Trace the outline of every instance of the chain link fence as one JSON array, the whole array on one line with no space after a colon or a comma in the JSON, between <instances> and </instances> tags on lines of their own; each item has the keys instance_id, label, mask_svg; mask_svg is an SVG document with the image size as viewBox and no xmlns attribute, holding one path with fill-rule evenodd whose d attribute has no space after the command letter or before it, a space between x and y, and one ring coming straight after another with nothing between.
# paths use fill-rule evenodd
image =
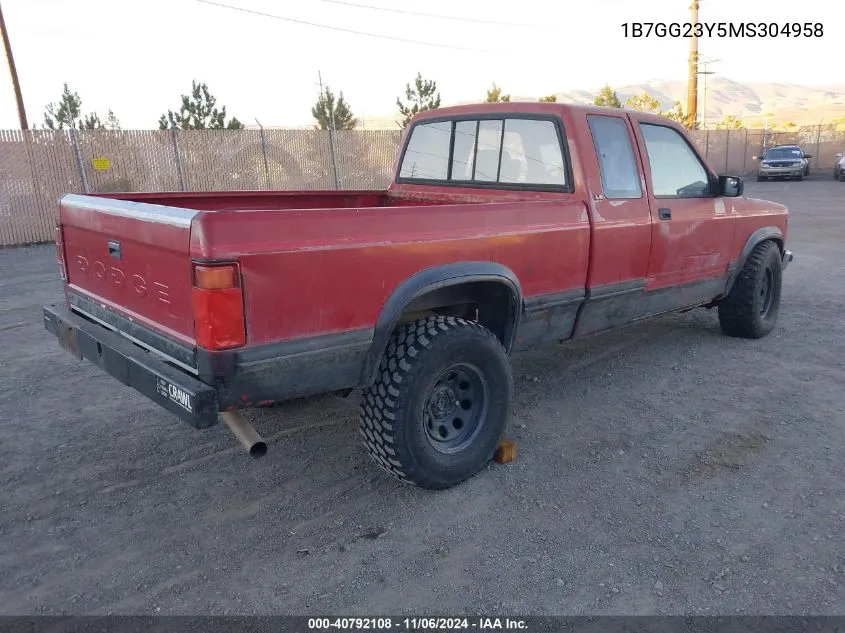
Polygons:
<instances>
[{"instance_id":1,"label":"chain link fence","mask_svg":"<svg viewBox=\"0 0 845 633\"><path fill-rule=\"evenodd\" d=\"M755 157L759 155L767 148L777 144L796 144L813 157L810 160L811 170L824 170L832 172L836 160L836 154L845 152L845 131L840 130L834 125L803 126L789 132L779 132L758 129L710 130L697 130L690 133L693 140L713 168L719 173L748 174L756 171L757 163Z\"/></svg>"},{"instance_id":2,"label":"chain link fence","mask_svg":"<svg viewBox=\"0 0 845 633\"><path fill-rule=\"evenodd\" d=\"M390 183L392 165L401 135L398 130L362 130L340 131L263 129L259 130L78 131L0 131L0 247L52 241L58 197L67 192L273 190L383 189ZM845 151L845 132L837 131L834 126L815 126L788 133L774 133L761 130L697 130L691 136L716 172L738 174L752 173L756 166L755 156L774 143L798 143L813 156L811 167L817 170L832 170L836 153Z\"/></svg>"}]
</instances>

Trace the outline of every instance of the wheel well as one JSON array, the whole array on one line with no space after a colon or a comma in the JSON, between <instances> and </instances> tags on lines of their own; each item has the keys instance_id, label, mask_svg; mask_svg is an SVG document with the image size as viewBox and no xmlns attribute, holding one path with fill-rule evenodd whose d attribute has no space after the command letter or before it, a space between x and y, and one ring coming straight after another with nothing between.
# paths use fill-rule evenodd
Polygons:
<instances>
[{"instance_id":1,"label":"wheel well","mask_svg":"<svg viewBox=\"0 0 845 633\"><path fill-rule=\"evenodd\" d=\"M775 243L782 255L784 248L784 242L782 238L778 237L772 237L767 239L761 240L758 244L762 243L766 241L771 241Z\"/></svg>"},{"instance_id":2,"label":"wheel well","mask_svg":"<svg viewBox=\"0 0 845 633\"><path fill-rule=\"evenodd\" d=\"M729 276L723 294L715 301L710 303L714 305L729 294L738 276L751 253L756 247L765 242L771 241L777 246L782 256L785 247L783 235L771 234L763 237L757 240L749 240L740 255L736 263L736 267Z\"/></svg>"},{"instance_id":3,"label":"wheel well","mask_svg":"<svg viewBox=\"0 0 845 633\"><path fill-rule=\"evenodd\" d=\"M511 288L507 284L495 281L474 281L441 287L414 298L404 308L397 322L396 327L430 314L460 317L469 320L476 321L494 333L506 350L510 349L519 311L518 300Z\"/></svg>"}]
</instances>

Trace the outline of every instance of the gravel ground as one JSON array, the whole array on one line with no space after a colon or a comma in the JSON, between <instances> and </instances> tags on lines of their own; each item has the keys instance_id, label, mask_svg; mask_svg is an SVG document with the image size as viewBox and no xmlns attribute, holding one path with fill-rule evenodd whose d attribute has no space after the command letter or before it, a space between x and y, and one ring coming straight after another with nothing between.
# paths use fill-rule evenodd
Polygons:
<instances>
[{"instance_id":1,"label":"gravel ground","mask_svg":"<svg viewBox=\"0 0 845 633\"><path fill-rule=\"evenodd\" d=\"M249 460L223 425L197 432L85 362L76 362L43 330L40 305L61 299L52 247L0 252L0 406L0 614L372 614L376 613L689 614L845 614L845 187L825 174L804 182L748 183L748 194L787 203L792 211L790 245L797 257L786 274L780 322L771 335L755 342L721 336L714 310L674 315L573 344L546 346L514 357L515 404L508 435L518 443L518 459L509 465L493 465L465 484L443 493L429 493L393 482L371 464L356 436L357 399L326 396L297 401L250 415L270 443L270 454L260 461Z\"/></svg>"}]
</instances>

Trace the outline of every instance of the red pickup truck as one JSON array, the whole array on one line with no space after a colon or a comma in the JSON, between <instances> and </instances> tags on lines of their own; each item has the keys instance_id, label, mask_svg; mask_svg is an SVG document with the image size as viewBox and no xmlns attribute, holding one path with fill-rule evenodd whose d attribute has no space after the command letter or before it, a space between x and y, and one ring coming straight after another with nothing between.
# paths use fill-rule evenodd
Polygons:
<instances>
[{"instance_id":1,"label":"red pickup truck","mask_svg":"<svg viewBox=\"0 0 845 633\"><path fill-rule=\"evenodd\" d=\"M615 109L539 103L506 103L444 108L419 114L407 129L397 155L394 181L386 191L155 193L64 195L58 208L57 253L66 296L63 304L44 306L45 326L64 345L199 429L224 421L256 456L267 446L239 411L312 394L363 388L359 428L373 460L395 477L428 489L447 488L477 473L494 454L506 424L513 386L507 354L526 346L581 337L672 311L717 307L721 328L729 336L758 338L773 329L780 305L782 272L793 258L785 246L789 213L783 205L744 197L741 177L716 175L677 124L658 116Z\"/></svg>"}]
</instances>

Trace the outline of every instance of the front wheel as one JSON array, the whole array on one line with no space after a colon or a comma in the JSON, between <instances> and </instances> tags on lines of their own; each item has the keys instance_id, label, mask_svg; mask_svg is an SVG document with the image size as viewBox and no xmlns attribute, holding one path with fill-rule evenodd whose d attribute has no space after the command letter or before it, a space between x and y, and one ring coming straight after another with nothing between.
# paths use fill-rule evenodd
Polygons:
<instances>
[{"instance_id":1,"label":"front wheel","mask_svg":"<svg viewBox=\"0 0 845 633\"><path fill-rule=\"evenodd\" d=\"M782 279L781 251L773 241L765 241L755 247L739 274L726 298L719 303L718 312L720 325L724 333L730 336L746 338L761 338L772 330L777 320L781 295Z\"/></svg>"},{"instance_id":2,"label":"front wheel","mask_svg":"<svg viewBox=\"0 0 845 633\"><path fill-rule=\"evenodd\" d=\"M402 481L427 489L445 489L464 481L482 469L493 456L506 426L512 389L510 366L503 346L493 333L477 323L453 317L438 316L424 318L403 326L395 332L381 361L375 383L364 390L360 415L360 431L370 455L382 469Z\"/></svg>"}]
</instances>

